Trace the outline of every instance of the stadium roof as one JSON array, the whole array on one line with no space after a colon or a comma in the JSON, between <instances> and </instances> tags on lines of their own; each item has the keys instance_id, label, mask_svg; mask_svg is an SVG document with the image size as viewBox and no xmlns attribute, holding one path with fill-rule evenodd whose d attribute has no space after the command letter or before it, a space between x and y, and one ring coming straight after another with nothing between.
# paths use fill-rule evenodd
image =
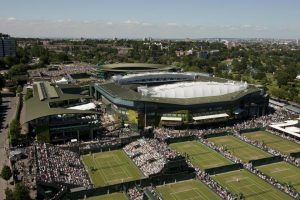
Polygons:
<instances>
[{"instance_id":1,"label":"stadium roof","mask_svg":"<svg viewBox=\"0 0 300 200\"><path fill-rule=\"evenodd\" d=\"M254 86L248 86L248 88L244 90L238 91L231 93L218 96L211 96L192 98L170 98L154 97L142 96L142 94L137 92L136 93L138 85L121 85L117 83L106 83L108 84L97 85L96 83L95 88L99 87L100 88L111 96L115 98L122 99L130 101L139 101L150 102L161 103L181 105L188 105L195 104L212 103L219 102L232 101L242 97L243 96L251 93L260 91L259 89Z\"/></svg>"},{"instance_id":2,"label":"stadium roof","mask_svg":"<svg viewBox=\"0 0 300 200\"><path fill-rule=\"evenodd\" d=\"M34 84L33 87L34 93L33 97L25 101L25 121L20 123L25 123L30 121L36 119L43 117L52 115L67 114L94 114L97 112L91 111L78 110L72 109L68 109L60 107L52 108L50 107L49 103L58 101L62 101L75 99L84 98L90 98L92 97L75 94L65 93L59 88L61 87L53 87L58 96L57 98L53 99L49 97L42 100L40 100L39 95L38 88L38 84ZM72 86L67 86L70 87Z\"/></svg>"},{"instance_id":3,"label":"stadium roof","mask_svg":"<svg viewBox=\"0 0 300 200\"><path fill-rule=\"evenodd\" d=\"M102 70L109 71L121 71L119 72L126 71L161 71L161 70L165 71L178 68L175 66L159 64L140 63L117 63L115 64L108 64L99 66Z\"/></svg>"},{"instance_id":4,"label":"stadium roof","mask_svg":"<svg viewBox=\"0 0 300 200\"><path fill-rule=\"evenodd\" d=\"M290 111L294 112L298 114L300 114L300 108L296 107L292 105L286 105L288 106L284 106L284 108Z\"/></svg>"},{"instance_id":5,"label":"stadium roof","mask_svg":"<svg viewBox=\"0 0 300 200\"><path fill-rule=\"evenodd\" d=\"M168 98L190 98L205 97L218 96L222 95L236 92L244 90L248 87L247 83L239 82L233 82L233 81L225 83L213 82L202 82L199 81L195 82L183 82L171 84L162 85L153 87L143 87L139 89L143 96L159 97Z\"/></svg>"}]
</instances>

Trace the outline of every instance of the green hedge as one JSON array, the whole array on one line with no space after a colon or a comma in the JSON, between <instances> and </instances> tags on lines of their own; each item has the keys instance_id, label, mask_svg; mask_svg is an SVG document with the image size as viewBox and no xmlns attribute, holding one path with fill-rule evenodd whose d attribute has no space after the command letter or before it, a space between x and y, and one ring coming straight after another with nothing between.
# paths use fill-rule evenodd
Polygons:
<instances>
[{"instance_id":1,"label":"green hedge","mask_svg":"<svg viewBox=\"0 0 300 200\"><path fill-rule=\"evenodd\" d=\"M36 129L36 137L37 141L48 143L50 143L50 139L49 128L46 124L45 126L38 126Z\"/></svg>"},{"instance_id":2,"label":"green hedge","mask_svg":"<svg viewBox=\"0 0 300 200\"><path fill-rule=\"evenodd\" d=\"M238 170L243 168L243 165L239 163L235 163L237 164L234 164L223 166L213 168L205 169L204 171L210 175L213 175L221 173L225 173L231 171Z\"/></svg>"},{"instance_id":3,"label":"green hedge","mask_svg":"<svg viewBox=\"0 0 300 200\"><path fill-rule=\"evenodd\" d=\"M232 133L228 132L220 132L222 133L218 133L208 134L204 135L204 139L212 138L213 137L217 137L229 135L232 135Z\"/></svg>"},{"instance_id":4,"label":"green hedge","mask_svg":"<svg viewBox=\"0 0 300 200\"><path fill-rule=\"evenodd\" d=\"M195 136L184 136L184 137L168 138L164 141L168 144L181 142L190 141L196 140L198 138Z\"/></svg>"},{"instance_id":5,"label":"green hedge","mask_svg":"<svg viewBox=\"0 0 300 200\"><path fill-rule=\"evenodd\" d=\"M254 167L258 166L265 165L277 162L283 161L283 158L280 156L274 156L272 157L264 158L256 160L251 160L248 162L252 163L252 164Z\"/></svg>"}]
</instances>

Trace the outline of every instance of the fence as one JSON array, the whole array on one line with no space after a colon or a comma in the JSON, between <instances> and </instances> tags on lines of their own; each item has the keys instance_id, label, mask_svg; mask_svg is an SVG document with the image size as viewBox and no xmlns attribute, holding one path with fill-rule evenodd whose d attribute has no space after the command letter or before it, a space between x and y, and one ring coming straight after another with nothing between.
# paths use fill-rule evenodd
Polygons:
<instances>
[{"instance_id":1,"label":"fence","mask_svg":"<svg viewBox=\"0 0 300 200\"><path fill-rule=\"evenodd\" d=\"M69 200L76 199L84 199L85 197L89 197L102 195L115 192L119 192L121 191L126 192L128 189L137 185L140 185L141 187L145 187L153 185L161 185L169 183L172 183L176 181L186 180L195 178L195 173L182 173L180 174L164 175L154 176L150 178L140 179L142 180L130 181L125 183L121 183L113 185L101 187L99 188L95 188L87 190L83 188L76 188L71 190L63 199Z\"/></svg>"},{"instance_id":2,"label":"fence","mask_svg":"<svg viewBox=\"0 0 300 200\"><path fill-rule=\"evenodd\" d=\"M204 135L204 139L212 138L213 137L217 137L229 135L232 135L232 133L228 132L223 132L219 133L215 133L209 134Z\"/></svg>"},{"instance_id":3,"label":"fence","mask_svg":"<svg viewBox=\"0 0 300 200\"><path fill-rule=\"evenodd\" d=\"M234 164L230 165L229 165L218 167L207 169L203 170L210 175L213 175L221 173L225 173L231 171L238 170L243 168L243 165L239 163Z\"/></svg>"},{"instance_id":4,"label":"fence","mask_svg":"<svg viewBox=\"0 0 300 200\"><path fill-rule=\"evenodd\" d=\"M246 129L240 130L240 132L241 134L249 132L261 131L265 131L265 128L249 128L251 129Z\"/></svg>"},{"instance_id":5,"label":"fence","mask_svg":"<svg viewBox=\"0 0 300 200\"><path fill-rule=\"evenodd\" d=\"M193 135L191 136L178 137L174 138L168 138L164 141L168 144L182 142L196 140L197 138L197 137Z\"/></svg>"},{"instance_id":6,"label":"fence","mask_svg":"<svg viewBox=\"0 0 300 200\"><path fill-rule=\"evenodd\" d=\"M283 158L280 156L272 156L274 157L269 157L256 160L250 160L249 163L253 163L251 164L255 167L258 166L265 165L277 162L283 161Z\"/></svg>"}]
</instances>

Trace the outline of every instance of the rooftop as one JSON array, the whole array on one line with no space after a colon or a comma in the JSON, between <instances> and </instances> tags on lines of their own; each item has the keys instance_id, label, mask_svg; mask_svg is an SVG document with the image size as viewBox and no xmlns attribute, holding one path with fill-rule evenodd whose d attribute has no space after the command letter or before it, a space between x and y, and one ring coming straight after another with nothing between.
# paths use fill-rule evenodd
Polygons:
<instances>
[{"instance_id":1,"label":"rooftop","mask_svg":"<svg viewBox=\"0 0 300 200\"><path fill-rule=\"evenodd\" d=\"M71 109L60 107L51 108L50 103L54 102L71 100L76 99L85 99L90 98L92 97L88 96L77 94L69 93L65 90L70 88L71 90L72 86L64 86L60 87L59 85L53 86L52 87L53 91L50 92L56 93L58 97L56 98L51 98L51 96L47 96L41 100L38 88L39 83L37 83L33 85L33 97L29 99L25 102L25 121L20 123L25 123L38 118L52 115L67 114L92 114L96 113L94 111L90 111ZM42 83L46 83L47 86L49 82L44 82ZM73 86L74 89L77 86ZM63 88L64 90L66 92L63 92Z\"/></svg>"},{"instance_id":2,"label":"rooftop","mask_svg":"<svg viewBox=\"0 0 300 200\"><path fill-rule=\"evenodd\" d=\"M138 63L117 63L113 64L110 64L102 65L99 67L103 70L108 71L152 71L154 70L159 71L164 70L162 71L167 71L172 69L176 69L177 67L175 66L160 64L139 63Z\"/></svg>"},{"instance_id":3,"label":"rooftop","mask_svg":"<svg viewBox=\"0 0 300 200\"><path fill-rule=\"evenodd\" d=\"M259 89L254 86L248 86L247 89L242 90L217 96L194 97L190 98L177 98L159 97L143 96L141 93L137 92L137 89L138 85L121 85L117 83L109 83L105 84L96 84L95 87L99 87L111 96L115 98L122 99L130 101L134 101L151 102L171 104L182 105L200 104L205 103L212 103L224 101L232 101L242 97L243 96L251 93L260 91Z\"/></svg>"},{"instance_id":4,"label":"rooftop","mask_svg":"<svg viewBox=\"0 0 300 200\"><path fill-rule=\"evenodd\" d=\"M248 84L245 82L237 82L229 81L225 83L215 82L202 82L198 81L196 82L183 82L171 84L163 85L152 87L140 87L139 92L144 96L156 97L169 98L195 98L206 97L219 96L236 92L242 91L248 88Z\"/></svg>"}]
</instances>

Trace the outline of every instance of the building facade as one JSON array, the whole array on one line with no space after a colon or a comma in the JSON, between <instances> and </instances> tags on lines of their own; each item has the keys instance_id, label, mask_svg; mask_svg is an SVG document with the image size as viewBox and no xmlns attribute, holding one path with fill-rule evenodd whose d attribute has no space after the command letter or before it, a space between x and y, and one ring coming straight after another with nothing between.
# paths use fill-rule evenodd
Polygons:
<instances>
[{"instance_id":1,"label":"building facade","mask_svg":"<svg viewBox=\"0 0 300 200\"><path fill-rule=\"evenodd\" d=\"M15 39L6 34L4 34L0 33L0 57L11 56L16 56L16 43Z\"/></svg>"},{"instance_id":2,"label":"building facade","mask_svg":"<svg viewBox=\"0 0 300 200\"><path fill-rule=\"evenodd\" d=\"M156 96L145 94L139 91L139 85L123 85L116 83L108 83L106 84L96 84L91 87L91 93L96 99L101 100L107 112L111 114L115 117L129 124L134 128L141 129L148 126L172 126L193 125L213 123L224 121L229 121L233 119L240 119L260 116L265 114L267 110L269 97L263 88L250 85L237 91L229 92L226 94L202 96L203 94L191 98L185 97ZM215 91L219 87L212 87L209 93ZM194 91L198 93L202 89L193 88ZM191 84L195 83L197 88L198 83L194 81L187 83ZM219 79L210 78L215 81ZM175 92L180 91L178 87ZM212 82L206 82L209 84ZM220 83L222 85L226 83Z\"/></svg>"}]
</instances>

